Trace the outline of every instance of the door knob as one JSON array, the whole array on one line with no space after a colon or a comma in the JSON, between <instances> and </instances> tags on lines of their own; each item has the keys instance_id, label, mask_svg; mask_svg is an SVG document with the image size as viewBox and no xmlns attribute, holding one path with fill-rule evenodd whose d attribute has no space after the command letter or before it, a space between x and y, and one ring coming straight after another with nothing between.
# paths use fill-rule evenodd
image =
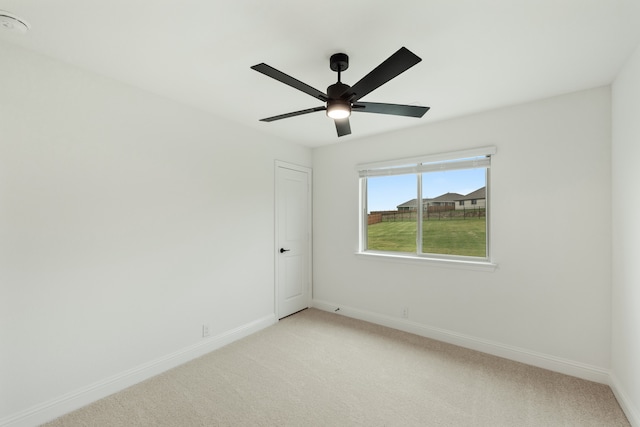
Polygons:
<instances>
[{"instance_id":1,"label":"door knob","mask_svg":"<svg viewBox=\"0 0 640 427\"><path fill-rule=\"evenodd\" d=\"M280 248L280 253L282 253L290 251L289 249Z\"/></svg>"}]
</instances>

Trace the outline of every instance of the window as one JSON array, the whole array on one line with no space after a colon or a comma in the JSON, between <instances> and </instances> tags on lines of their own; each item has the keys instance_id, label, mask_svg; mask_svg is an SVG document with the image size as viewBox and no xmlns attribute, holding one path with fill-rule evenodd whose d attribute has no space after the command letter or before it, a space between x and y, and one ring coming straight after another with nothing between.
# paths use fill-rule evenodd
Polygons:
<instances>
[{"instance_id":1,"label":"window","mask_svg":"<svg viewBox=\"0 0 640 427\"><path fill-rule=\"evenodd\" d=\"M482 262L489 262L488 216L489 206L489 174L491 157L496 151L495 146L472 150L358 166L361 186L361 218L360 253L409 256L419 258Z\"/></svg>"}]
</instances>

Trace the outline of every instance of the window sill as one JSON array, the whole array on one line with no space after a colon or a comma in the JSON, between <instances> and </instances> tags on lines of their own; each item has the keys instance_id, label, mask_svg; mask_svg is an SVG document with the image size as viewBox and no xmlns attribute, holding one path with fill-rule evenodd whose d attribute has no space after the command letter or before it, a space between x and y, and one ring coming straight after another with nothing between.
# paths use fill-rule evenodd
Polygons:
<instances>
[{"instance_id":1,"label":"window sill","mask_svg":"<svg viewBox=\"0 0 640 427\"><path fill-rule=\"evenodd\" d=\"M488 261L476 261L452 259L431 258L408 254L394 254L366 251L368 252L357 252L354 254L358 257L393 262L397 262L414 264L433 265L431 266L450 268L494 272L498 265Z\"/></svg>"}]
</instances>

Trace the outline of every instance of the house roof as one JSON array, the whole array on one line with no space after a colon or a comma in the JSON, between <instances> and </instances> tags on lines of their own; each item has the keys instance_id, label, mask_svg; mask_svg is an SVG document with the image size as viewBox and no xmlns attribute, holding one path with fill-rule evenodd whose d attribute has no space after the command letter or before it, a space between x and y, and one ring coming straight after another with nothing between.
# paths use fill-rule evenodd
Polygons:
<instances>
[{"instance_id":1,"label":"house roof","mask_svg":"<svg viewBox=\"0 0 640 427\"><path fill-rule=\"evenodd\" d=\"M486 187L483 187L470 193L465 196L463 196L460 198L456 199L456 201L465 200L481 199L485 199L486 197Z\"/></svg>"},{"instance_id":2,"label":"house roof","mask_svg":"<svg viewBox=\"0 0 640 427\"><path fill-rule=\"evenodd\" d=\"M411 208L415 208L417 205L417 199L412 199L408 201L401 204L397 206L398 210L400 208L407 208L407 207Z\"/></svg>"},{"instance_id":3,"label":"house roof","mask_svg":"<svg viewBox=\"0 0 640 427\"><path fill-rule=\"evenodd\" d=\"M448 192L444 194L432 199L428 199L429 202L452 202L458 200L460 200L464 196L458 193L452 193Z\"/></svg>"}]
</instances>

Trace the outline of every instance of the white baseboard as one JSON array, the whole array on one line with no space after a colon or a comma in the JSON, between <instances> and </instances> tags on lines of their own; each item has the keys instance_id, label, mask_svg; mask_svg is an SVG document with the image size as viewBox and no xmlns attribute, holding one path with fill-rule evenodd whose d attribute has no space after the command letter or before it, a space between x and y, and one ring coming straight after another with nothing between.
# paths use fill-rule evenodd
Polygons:
<instances>
[{"instance_id":1,"label":"white baseboard","mask_svg":"<svg viewBox=\"0 0 640 427\"><path fill-rule=\"evenodd\" d=\"M618 402L626 415L628 420L632 426L636 427L640 427L640 408L635 406L639 402L634 402L627 396L622 387L617 377L614 373L611 373L610 378L610 386Z\"/></svg>"},{"instance_id":2,"label":"white baseboard","mask_svg":"<svg viewBox=\"0 0 640 427\"><path fill-rule=\"evenodd\" d=\"M0 427L29 427L36 426L51 420L152 377L254 333L276 323L278 318L272 314L218 335L205 339L198 343L168 355L136 367L111 377L66 394L7 417L0 419Z\"/></svg>"},{"instance_id":3,"label":"white baseboard","mask_svg":"<svg viewBox=\"0 0 640 427\"><path fill-rule=\"evenodd\" d=\"M610 384L610 370L586 364L504 344L478 338L439 328L432 327L403 318L399 318L314 299L312 302L312 306L321 310L335 312L339 314L407 332L444 342L490 354L534 366L588 380L604 384Z\"/></svg>"}]
</instances>

